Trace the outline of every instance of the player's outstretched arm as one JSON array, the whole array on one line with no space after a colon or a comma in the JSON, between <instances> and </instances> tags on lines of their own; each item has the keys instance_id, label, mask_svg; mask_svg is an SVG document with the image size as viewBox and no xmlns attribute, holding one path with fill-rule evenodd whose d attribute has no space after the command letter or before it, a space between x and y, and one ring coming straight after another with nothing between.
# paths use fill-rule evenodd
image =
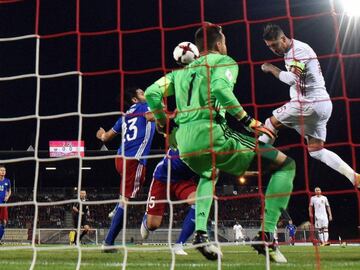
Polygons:
<instances>
[{"instance_id":1,"label":"player's outstretched arm","mask_svg":"<svg viewBox=\"0 0 360 270\"><path fill-rule=\"evenodd\" d=\"M305 68L305 64L300 62L294 61L293 61L291 66L290 71L283 71L277 67L269 63L265 63L261 65L261 67L262 71L266 73L270 73L275 77L281 81L289 85L292 85L297 83L299 79L300 76Z\"/></svg>"},{"instance_id":2,"label":"player's outstretched arm","mask_svg":"<svg viewBox=\"0 0 360 270\"><path fill-rule=\"evenodd\" d=\"M96 137L103 142L107 142L112 140L113 138L117 136L117 133L112 129L106 131L101 127L100 127L96 134Z\"/></svg>"},{"instance_id":3,"label":"player's outstretched arm","mask_svg":"<svg viewBox=\"0 0 360 270\"><path fill-rule=\"evenodd\" d=\"M161 78L147 88L145 92L145 97L149 107L150 107L151 112L153 113L156 120L165 119L166 119L166 116L164 111L164 107L162 101L164 97L174 95L174 92L173 85L171 77L171 73Z\"/></svg>"},{"instance_id":4,"label":"player's outstretched arm","mask_svg":"<svg viewBox=\"0 0 360 270\"><path fill-rule=\"evenodd\" d=\"M270 139L275 139L276 135L269 129L263 125L263 123L255 119L249 115L244 111L237 115L237 117L238 121L242 123L246 130L247 129L249 131L254 133L259 136L263 134L267 135Z\"/></svg>"},{"instance_id":5,"label":"player's outstretched arm","mask_svg":"<svg viewBox=\"0 0 360 270\"><path fill-rule=\"evenodd\" d=\"M165 76L161 78L147 88L145 92L145 96L146 100L156 122L156 129L160 134L164 134L164 128L166 124L166 115L164 111L164 106L162 102L163 98L169 96L174 95L174 89L172 81L172 74L170 73Z\"/></svg>"},{"instance_id":6,"label":"player's outstretched arm","mask_svg":"<svg viewBox=\"0 0 360 270\"><path fill-rule=\"evenodd\" d=\"M222 106L241 123L242 123L247 130L254 133L258 135L266 134L268 136L272 139L275 139L275 134L264 126L261 122L255 119L248 115L239 102L233 93L231 88L225 86L227 85L222 85L221 80L215 84L214 90L212 91L215 96Z\"/></svg>"}]
</instances>

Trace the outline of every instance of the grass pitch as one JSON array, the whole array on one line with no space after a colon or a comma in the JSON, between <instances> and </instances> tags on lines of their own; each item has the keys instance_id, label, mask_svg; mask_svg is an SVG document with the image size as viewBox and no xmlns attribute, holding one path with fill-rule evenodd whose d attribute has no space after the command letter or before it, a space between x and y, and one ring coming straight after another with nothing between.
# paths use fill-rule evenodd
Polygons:
<instances>
[{"instance_id":1,"label":"grass pitch","mask_svg":"<svg viewBox=\"0 0 360 270\"><path fill-rule=\"evenodd\" d=\"M281 250L288 260L288 264L277 264L271 263L271 269L293 269L291 270L322 269L331 270L344 269L351 270L360 269L360 247L350 246L343 248L338 246L320 247L316 248L311 246L282 246ZM258 255L248 246L227 246L221 248L224 255L220 268L218 268L218 262L207 261L200 253L193 249L185 249L190 254L187 256L175 256L175 270L190 269L231 269L254 270L265 269L265 257ZM172 256L171 252L163 247L159 247L155 246L158 250L150 250L153 246L141 247L143 246L134 246L128 248L126 269L136 270L140 269L147 270L171 269L171 264ZM76 269L78 258L78 249L57 249L65 246L49 246L50 250L37 250L35 270L71 270ZM89 246L82 249L81 266L80 270L107 270L122 269L125 251L121 250L117 253L103 253L99 250L94 250L94 247ZM0 270L25 270L30 268L31 263L33 256L33 251L28 249L16 250L5 250L0 247Z\"/></svg>"}]
</instances>

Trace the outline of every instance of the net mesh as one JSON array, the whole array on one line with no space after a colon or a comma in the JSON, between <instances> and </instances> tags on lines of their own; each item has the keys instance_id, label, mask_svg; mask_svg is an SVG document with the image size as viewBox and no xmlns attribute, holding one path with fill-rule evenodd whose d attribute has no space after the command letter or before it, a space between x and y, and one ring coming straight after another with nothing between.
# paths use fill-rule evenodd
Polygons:
<instances>
[{"instance_id":1,"label":"net mesh","mask_svg":"<svg viewBox=\"0 0 360 270\"><path fill-rule=\"evenodd\" d=\"M308 41L318 55L334 107L333 116L328 126L328 140L326 147L340 154L354 169L358 169L357 160L359 153L358 126L360 97L357 85L356 71L359 67L359 53L357 22L344 15L338 1L275 1L273 9L261 8L252 1L222 1L216 4L202 0L187 4L177 1L142 1L142 9L148 11L146 16L129 1L110 1L99 3L78 0L62 2L38 0L34 1L2 0L0 49L3 56L0 77L0 86L4 95L0 104L7 109L0 116L0 122L4 123L4 131L15 129L22 134L32 134L25 140L15 135L4 138L2 150L7 150L18 140L21 149L30 142L36 151L13 155L4 153L0 163L21 167L30 165L35 169L28 175L33 175L33 193L30 199L9 203L10 210L17 207L29 207L33 213L31 246L19 246L15 248L33 250L32 262L29 268L34 270L37 260L37 251L45 249L64 249L73 247L43 247L37 245L37 230L41 214L47 207L68 206L76 202L80 203L80 211L86 205L94 205L116 203L117 199L92 200L85 203L81 202L79 192L86 183L86 175L82 170L85 165L115 158L116 154L103 156L88 151L86 157L49 158L46 149L49 139L57 137L85 140L88 145L97 146L91 126L104 122L110 126L117 115L127 110L124 98L126 86L140 83L147 86L174 67L171 57L174 46L181 41L191 39L195 30L209 21L222 25L227 36L229 51L240 67L240 73L235 93L244 107L258 119L264 119L270 115L272 109L281 106L288 98L288 88L261 74L260 65L265 62L278 63L284 60L271 55L264 46L259 46L263 25L268 22L274 22L282 25L291 38ZM346 229L339 223L331 229L351 242L358 241L357 226L360 222L359 209L359 192L340 176L309 159L304 139L289 130L278 138L277 146L296 160L298 166L295 186L289 209L289 213L307 208L313 189L317 185L323 185L329 200L340 201L333 211L347 213L340 217L355 225ZM51 202L44 201L40 198L42 169L50 164L57 164L65 167L72 166L76 172L74 177L77 189L76 198L63 197ZM229 206L241 211L230 203L254 199L255 204L261 202L261 208L255 210L255 216L260 214L264 206L263 182L261 176L250 180L258 186L250 191L237 186L238 194L218 195L214 204L215 242L219 244L219 226L223 212ZM123 229L120 236L121 240L120 248L124 251L122 269L126 268L128 251L134 249L126 245L131 230ZM167 200L170 206L168 232L168 249L175 240L171 233L174 220L175 206L182 202ZM144 206L146 198L142 201L125 202L125 224L129 224L129 212L142 211L135 206ZM78 244L78 258L76 269L80 269L83 248ZM315 249L317 266L320 270L320 252ZM153 154L147 158L159 160L164 154ZM175 268L176 261L173 252L170 268ZM182 13L190 16L176 16L180 6ZM168 147L164 141L159 140L156 144ZM120 105L113 105L115 99L120 99ZM16 18L16 26L12 25L11 17ZM230 15L225 10L238 10ZM98 104L109 104L106 109ZM104 87L117 90L108 92ZM355 206L348 208L349 201ZM312 232L310 240L316 238Z\"/></svg>"}]
</instances>

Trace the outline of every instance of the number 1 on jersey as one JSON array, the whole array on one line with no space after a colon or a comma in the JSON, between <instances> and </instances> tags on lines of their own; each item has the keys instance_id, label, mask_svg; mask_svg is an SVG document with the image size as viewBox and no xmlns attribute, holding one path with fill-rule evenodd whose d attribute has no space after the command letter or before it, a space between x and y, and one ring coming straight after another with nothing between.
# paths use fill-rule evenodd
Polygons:
<instances>
[{"instance_id":1,"label":"number 1 on jersey","mask_svg":"<svg viewBox=\"0 0 360 270\"><path fill-rule=\"evenodd\" d=\"M191 74L191 76L192 78L189 85L189 89L188 96L187 106L190 106L190 104L192 93L194 80L196 76L196 73L195 73Z\"/></svg>"}]
</instances>

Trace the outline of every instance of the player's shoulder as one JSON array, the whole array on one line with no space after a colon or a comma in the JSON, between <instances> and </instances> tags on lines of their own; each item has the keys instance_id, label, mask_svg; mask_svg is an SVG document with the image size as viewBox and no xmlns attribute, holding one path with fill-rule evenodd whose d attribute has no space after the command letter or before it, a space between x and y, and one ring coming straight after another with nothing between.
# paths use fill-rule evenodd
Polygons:
<instances>
[{"instance_id":1,"label":"player's shoulder","mask_svg":"<svg viewBox=\"0 0 360 270\"><path fill-rule=\"evenodd\" d=\"M173 148L169 148L168 153L168 155L174 157L175 156L179 156L179 150Z\"/></svg>"},{"instance_id":2,"label":"player's shoulder","mask_svg":"<svg viewBox=\"0 0 360 270\"><path fill-rule=\"evenodd\" d=\"M129 109L126 114L132 114L134 113L137 114L132 117L140 116L136 113L145 112L149 110L148 108L148 104L145 102L140 102L133 104Z\"/></svg>"},{"instance_id":3,"label":"player's shoulder","mask_svg":"<svg viewBox=\"0 0 360 270\"><path fill-rule=\"evenodd\" d=\"M216 54L209 54L210 59L209 60L210 64L216 65L223 64L232 65L237 67L237 64L235 60L229 56L228 55Z\"/></svg>"},{"instance_id":4,"label":"player's shoulder","mask_svg":"<svg viewBox=\"0 0 360 270\"><path fill-rule=\"evenodd\" d=\"M314 51L309 44L306 43L295 39L293 39L293 46L295 51L295 55L297 53L305 53L310 54L314 53Z\"/></svg>"},{"instance_id":5,"label":"player's shoulder","mask_svg":"<svg viewBox=\"0 0 360 270\"><path fill-rule=\"evenodd\" d=\"M136 104L138 106L136 108L147 110L148 110L148 106L147 102L140 102Z\"/></svg>"},{"instance_id":6,"label":"player's shoulder","mask_svg":"<svg viewBox=\"0 0 360 270\"><path fill-rule=\"evenodd\" d=\"M300 49L307 49L311 48L310 45L304 42L299 40L293 39L293 44L295 49L299 48Z\"/></svg>"},{"instance_id":7,"label":"player's shoulder","mask_svg":"<svg viewBox=\"0 0 360 270\"><path fill-rule=\"evenodd\" d=\"M132 104L128 110L127 109L126 114L131 114L136 110L137 106L138 103L134 104Z\"/></svg>"}]
</instances>

